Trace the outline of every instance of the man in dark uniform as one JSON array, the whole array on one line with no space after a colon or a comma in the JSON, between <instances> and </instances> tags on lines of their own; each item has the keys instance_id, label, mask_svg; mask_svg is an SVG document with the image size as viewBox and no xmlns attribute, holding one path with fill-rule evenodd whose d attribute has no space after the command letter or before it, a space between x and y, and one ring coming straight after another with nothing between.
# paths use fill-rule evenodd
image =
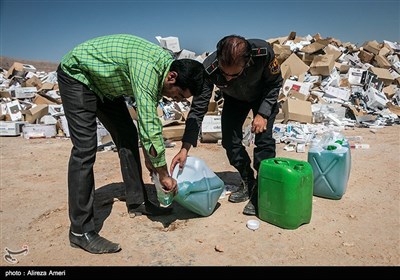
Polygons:
<instances>
[{"instance_id":1,"label":"man in dark uniform","mask_svg":"<svg viewBox=\"0 0 400 280\"><path fill-rule=\"evenodd\" d=\"M283 81L279 65L270 44L263 40L257 39L247 39L236 35L229 35L220 40L217 45L217 51L208 56L203 63L207 74L201 95L193 98L192 106L187 118L185 131L182 141L182 148L173 159L170 166L171 173L177 163L183 168L190 146L196 146L200 126L209 104L214 85L223 93L224 103L221 119L222 131L222 145L226 151L230 164L236 168L241 176L242 182L238 190L230 195L229 201L235 203L250 200L245 207L243 213L249 215L257 215L257 178L254 174L254 170L258 171L261 160L275 157L275 141L272 136L272 131L275 118L279 110L277 99ZM251 160L242 142L243 138L242 127L251 109L253 113L252 130L255 134L255 140L253 170L251 166Z\"/></svg>"}]
</instances>

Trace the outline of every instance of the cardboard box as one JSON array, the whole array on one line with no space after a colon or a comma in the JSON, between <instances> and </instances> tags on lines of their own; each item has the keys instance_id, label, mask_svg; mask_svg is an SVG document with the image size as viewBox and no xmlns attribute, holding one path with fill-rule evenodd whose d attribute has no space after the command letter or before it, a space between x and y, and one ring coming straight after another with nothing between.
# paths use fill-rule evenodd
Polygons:
<instances>
[{"instance_id":1,"label":"cardboard box","mask_svg":"<svg viewBox=\"0 0 400 280\"><path fill-rule=\"evenodd\" d=\"M194 52L184 49L182 50L181 51L177 53L177 59L195 59L196 55Z\"/></svg>"},{"instance_id":2,"label":"cardboard box","mask_svg":"<svg viewBox=\"0 0 400 280\"><path fill-rule=\"evenodd\" d=\"M53 115L47 114L40 118L38 123L43 124L55 124L56 126L57 122L57 119L52 116Z\"/></svg>"},{"instance_id":3,"label":"cardboard box","mask_svg":"<svg viewBox=\"0 0 400 280\"><path fill-rule=\"evenodd\" d=\"M393 104L389 102L388 101L387 106L390 111L398 116L400 116L400 107Z\"/></svg>"},{"instance_id":4,"label":"cardboard box","mask_svg":"<svg viewBox=\"0 0 400 280\"><path fill-rule=\"evenodd\" d=\"M350 94L350 90L346 88L342 88L329 86L326 89L325 87L325 92L324 96L341 99L341 100L348 101L351 93Z\"/></svg>"},{"instance_id":5,"label":"cardboard box","mask_svg":"<svg viewBox=\"0 0 400 280\"><path fill-rule=\"evenodd\" d=\"M48 114L50 114L52 116L59 116L64 115L64 111L63 106L62 104L49 104L48 107Z\"/></svg>"},{"instance_id":6,"label":"cardboard box","mask_svg":"<svg viewBox=\"0 0 400 280\"><path fill-rule=\"evenodd\" d=\"M296 54L305 64L309 66L312 62L316 55L317 56L316 54L310 54L302 52L297 52Z\"/></svg>"},{"instance_id":7,"label":"cardboard box","mask_svg":"<svg viewBox=\"0 0 400 280\"><path fill-rule=\"evenodd\" d=\"M33 65L27 64L23 64L18 62L14 62L7 72L7 74L6 78L10 79L13 76L17 76L24 77L25 73L28 72L36 72L37 70Z\"/></svg>"},{"instance_id":8,"label":"cardboard box","mask_svg":"<svg viewBox=\"0 0 400 280\"><path fill-rule=\"evenodd\" d=\"M299 76L305 73L309 70L309 66L304 63L296 54L292 53L289 57L289 58L284 61L281 66L282 77L285 79L289 78L291 76Z\"/></svg>"},{"instance_id":9,"label":"cardboard box","mask_svg":"<svg viewBox=\"0 0 400 280\"><path fill-rule=\"evenodd\" d=\"M305 83L300 82L287 79L284 84L282 88L283 94L288 97L288 93L291 91L296 91L304 95L306 99L309 96L310 92L310 90L313 84L305 82Z\"/></svg>"},{"instance_id":10,"label":"cardboard box","mask_svg":"<svg viewBox=\"0 0 400 280\"><path fill-rule=\"evenodd\" d=\"M343 74L348 73L349 69L350 69L350 65L346 64L342 64L342 63L335 62L335 66L340 73Z\"/></svg>"},{"instance_id":11,"label":"cardboard box","mask_svg":"<svg viewBox=\"0 0 400 280\"><path fill-rule=\"evenodd\" d=\"M286 123L290 120L293 121L297 121L301 123L312 123L312 118L311 103L307 101L298 100L296 99L289 98L283 103L282 108L284 115L284 123Z\"/></svg>"},{"instance_id":12,"label":"cardboard box","mask_svg":"<svg viewBox=\"0 0 400 280\"><path fill-rule=\"evenodd\" d=\"M384 85L387 86L394 82L394 79L390 73L388 69L373 67L371 67L370 70L373 73L377 75L379 79L383 81Z\"/></svg>"},{"instance_id":13,"label":"cardboard box","mask_svg":"<svg viewBox=\"0 0 400 280\"><path fill-rule=\"evenodd\" d=\"M14 89L10 91L11 96L14 98L22 99L27 98L33 98L37 92L37 91L36 87L22 87L18 88L14 88Z\"/></svg>"},{"instance_id":14,"label":"cardboard box","mask_svg":"<svg viewBox=\"0 0 400 280\"><path fill-rule=\"evenodd\" d=\"M62 104L62 103L61 99L59 95L55 95L56 98L55 98L46 94L50 93L48 92L53 92L51 91L46 92L48 93L39 93L41 92L37 93L42 96L42 97L47 99L51 102L55 104ZM54 92L56 92L56 91L52 91Z\"/></svg>"},{"instance_id":15,"label":"cardboard box","mask_svg":"<svg viewBox=\"0 0 400 280\"><path fill-rule=\"evenodd\" d=\"M7 113L10 117L10 120L13 121L17 121L22 120L22 114L21 110L22 110L21 106L18 100L13 100L13 101L6 103L7 107Z\"/></svg>"},{"instance_id":16,"label":"cardboard box","mask_svg":"<svg viewBox=\"0 0 400 280\"><path fill-rule=\"evenodd\" d=\"M27 124L22 127L23 136L25 139L38 138L51 138L56 136L56 125L34 124Z\"/></svg>"},{"instance_id":17,"label":"cardboard box","mask_svg":"<svg viewBox=\"0 0 400 280\"><path fill-rule=\"evenodd\" d=\"M366 91L366 97L365 95L367 108L368 107L372 109L381 109L385 108L388 101L383 93L371 87Z\"/></svg>"},{"instance_id":18,"label":"cardboard box","mask_svg":"<svg viewBox=\"0 0 400 280\"><path fill-rule=\"evenodd\" d=\"M221 116L211 115L205 115L202 123L201 130L201 142L216 142L220 139L222 139L221 122Z\"/></svg>"},{"instance_id":19,"label":"cardboard box","mask_svg":"<svg viewBox=\"0 0 400 280\"><path fill-rule=\"evenodd\" d=\"M385 95L388 99L392 99L397 92L400 92L400 89L395 85L390 85L388 86L383 88L383 91Z\"/></svg>"},{"instance_id":20,"label":"cardboard box","mask_svg":"<svg viewBox=\"0 0 400 280\"><path fill-rule=\"evenodd\" d=\"M53 90L55 85L54 83L44 82L46 83L43 83L41 87L38 91L39 92L41 92L41 94L45 94L43 93L50 90Z\"/></svg>"},{"instance_id":21,"label":"cardboard box","mask_svg":"<svg viewBox=\"0 0 400 280\"><path fill-rule=\"evenodd\" d=\"M47 105L53 104L57 104L57 103L50 100L44 96L38 94L34 97L33 102L33 103L38 104L49 104Z\"/></svg>"},{"instance_id":22,"label":"cardboard box","mask_svg":"<svg viewBox=\"0 0 400 280\"><path fill-rule=\"evenodd\" d=\"M385 46L381 48L379 52L379 55L385 57L386 57L391 54L392 54L392 51L388 48Z\"/></svg>"},{"instance_id":23,"label":"cardboard box","mask_svg":"<svg viewBox=\"0 0 400 280\"><path fill-rule=\"evenodd\" d=\"M363 69L355 68L350 68L349 71L349 75L348 80L350 84L355 85L364 85L366 81L368 75L368 71Z\"/></svg>"},{"instance_id":24,"label":"cardboard box","mask_svg":"<svg viewBox=\"0 0 400 280\"><path fill-rule=\"evenodd\" d=\"M371 72L368 72L368 74L366 82L367 88L371 87L377 90L378 91L382 91L384 84L382 80L378 78L379 77L375 74Z\"/></svg>"},{"instance_id":25,"label":"cardboard box","mask_svg":"<svg viewBox=\"0 0 400 280\"><path fill-rule=\"evenodd\" d=\"M383 68L387 69L391 67L391 66L390 62L386 59L387 58L381 55L376 55L374 59L374 63L377 67L382 68Z\"/></svg>"},{"instance_id":26,"label":"cardboard box","mask_svg":"<svg viewBox=\"0 0 400 280\"><path fill-rule=\"evenodd\" d=\"M333 55L318 55L320 56L316 56L310 66L310 71L312 75L316 75L329 76L334 66L335 62Z\"/></svg>"},{"instance_id":27,"label":"cardboard box","mask_svg":"<svg viewBox=\"0 0 400 280\"><path fill-rule=\"evenodd\" d=\"M18 76L23 77L25 73L24 67L22 63L16 62L14 62L12 66L8 69L7 74L5 77L5 78L9 79L13 76Z\"/></svg>"},{"instance_id":28,"label":"cardboard box","mask_svg":"<svg viewBox=\"0 0 400 280\"><path fill-rule=\"evenodd\" d=\"M381 46L377 41L373 40L375 41L370 41L366 43L362 46L364 50L368 50L367 51L372 53L376 55L379 54L380 48L381 50Z\"/></svg>"},{"instance_id":29,"label":"cardboard box","mask_svg":"<svg viewBox=\"0 0 400 280\"><path fill-rule=\"evenodd\" d=\"M171 36L163 38L159 36L156 36L156 38L159 42L161 47L168 49L175 53L177 53L181 51L178 37L175 37Z\"/></svg>"},{"instance_id":30,"label":"cardboard box","mask_svg":"<svg viewBox=\"0 0 400 280\"><path fill-rule=\"evenodd\" d=\"M48 114L48 105L46 104L34 104L30 109L24 110L22 112L24 116L26 122L33 124L35 123L37 119L39 119L45 115Z\"/></svg>"},{"instance_id":31,"label":"cardboard box","mask_svg":"<svg viewBox=\"0 0 400 280\"><path fill-rule=\"evenodd\" d=\"M309 54L311 54L321 50L324 48L325 48L326 44L323 44L319 42L314 42L302 48L301 51L302 52Z\"/></svg>"},{"instance_id":32,"label":"cardboard box","mask_svg":"<svg viewBox=\"0 0 400 280\"><path fill-rule=\"evenodd\" d=\"M359 57L361 62L364 63L370 63L374 57L374 54L363 50L360 50L359 55L358 53L358 57Z\"/></svg>"},{"instance_id":33,"label":"cardboard box","mask_svg":"<svg viewBox=\"0 0 400 280\"><path fill-rule=\"evenodd\" d=\"M342 57L342 53L339 48L335 47L334 45L328 44L323 50L325 53L329 55L333 55L333 59L336 61L341 55Z\"/></svg>"},{"instance_id":34,"label":"cardboard box","mask_svg":"<svg viewBox=\"0 0 400 280\"><path fill-rule=\"evenodd\" d=\"M307 96L294 90L290 90L287 96L290 97L301 100L306 101L304 100L308 100L309 94Z\"/></svg>"},{"instance_id":35,"label":"cardboard box","mask_svg":"<svg viewBox=\"0 0 400 280\"><path fill-rule=\"evenodd\" d=\"M25 123L21 122L3 121L0 121L0 136L19 136L21 132L21 126Z\"/></svg>"},{"instance_id":36,"label":"cardboard box","mask_svg":"<svg viewBox=\"0 0 400 280\"><path fill-rule=\"evenodd\" d=\"M292 53L290 52L282 52L280 55L276 56L278 63L281 65L289 58Z\"/></svg>"},{"instance_id":37,"label":"cardboard box","mask_svg":"<svg viewBox=\"0 0 400 280\"><path fill-rule=\"evenodd\" d=\"M171 126L163 127L162 134L165 140L166 139L171 140L175 140L177 141L182 139L184 133L185 127L185 125L181 124L183 125L175 125Z\"/></svg>"},{"instance_id":38,"label":"cardboard box","mask_svg":"<svg viewBox=\"0 0 400 280\"><path fill-rule=\"evenodd\" d=\"M0 97L3 98L7 98L11 99L12 97L10 93L10 92L2 90L0 90Z\"/></svg>"},{"instance_id":39,"label":"cardboard box","mask_svg":"<svg viewBox=\"0 0 400 280\"><path fill-rule=\"evenodd\" d=\"M272 44L271 42L271 44L273 48L273 50L276 56L278 56L282 53L289 53L290 56L291 53L290 46L288 46L277 44Z\"/></svg>"},{"instance_id":40,"label":"cardboard box","mask_svg":"<svg viewBox=\"0 0 400 280\"><path fill-rule=\"evenodd\" d=\"M37 87L35 88L40 89L42 86L42 82L38 77L34 76L25 81L25 86L28 87Z\"/></svg>"}]
</instances>

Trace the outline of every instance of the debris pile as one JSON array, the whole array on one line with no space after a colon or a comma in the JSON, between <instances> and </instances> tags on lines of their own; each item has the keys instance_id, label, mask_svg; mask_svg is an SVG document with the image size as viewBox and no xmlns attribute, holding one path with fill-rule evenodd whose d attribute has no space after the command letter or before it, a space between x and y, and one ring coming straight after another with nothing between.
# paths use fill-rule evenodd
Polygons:
<instances>
[{"instance_id":1,"label":"debris pile","mask_svg":"<svg viewBox=\"0 0 400 280\"><path fill-rule=\"evenodd\" d=\"M286 149L292 149L302 153L305 147L312 139L328 130L338 131L354 127L366 127L374 129L390 125L399 124L400 106L400 43L383 40L383 42L369 41L359 47L349 42L345 43L333 38L322 38L320 34L297 37L295 32L291 32L288 36L266 40L272 45L281 67L284 83L279 95L280 111L275 123L274 134L277 143L287 143ZM69 137L68 128L58 88L56 72L37 71L34 65L16 62L8 69L0 69L0 136L16 136L21 135L26 138L51 137ZM180 140L184 131L184 122L190 107L190 101L177 103L164 99L159 103L158 114L164 126L163 132L164 138L169 141ZM204 120L199 138L201 142L218 142L222 137L221 132L220 115L223 109L223 95L215 88ZM180 48L178 37L157 37L160 45L173 53L176 59L187 58L203 61L208 53L197 55L191 51ZM243 127L244 135L243 143L250 146L255 136L248 130L253 116L249 115ZM99 146L107 144L112 140L100 122L98 126ZM134 101L126 96L126 103L131 114L133 121L137 120Z\"/></svg>"}]
</instances>

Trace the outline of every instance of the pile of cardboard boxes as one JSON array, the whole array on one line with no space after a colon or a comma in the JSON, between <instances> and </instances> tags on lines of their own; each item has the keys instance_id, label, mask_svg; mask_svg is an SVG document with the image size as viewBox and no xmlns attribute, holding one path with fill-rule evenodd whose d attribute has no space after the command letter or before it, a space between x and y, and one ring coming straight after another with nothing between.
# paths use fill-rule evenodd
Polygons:
<instances>
[{"instance_id":1,"label":"pile of cardboard boxes","mask_svg":"<svg viewBox=\"0 0 400 280\"><path fill-rule=\"evenodd\" d=\"M319 34L300 37L293 32L288 36L265 40L271 43L281 67L284 83L279 96L280 112L275 123L297 122L302 124L323 123L341 126L350 123L364 125L379 120L380 124L387 122L397 123L400 112L400 44L388 41L369 41L358 47L351 43L343 43L333 38L322 38ZM0 69L0 136L16 136L23 134L25 138L46 137L69 137L68 129L58 89L56 72L47 73L37 71L34 66L15 62L10 69ZM190 99L187 103L163 102L157 110L164 127L163 132L164 138L170 140L181 140L184 130L184 125L190 106ZM215 87L208 110L202 124L199 139L204 142L216 142L222 138L220 116L223 109L223 100ZM177 59L188 58L203 61L207 54L197 55L193 52L181 48L177 37L156 38L162 47L170 50ZM134 106L127 103L133 120L137 119ZM243 129L251 123L252 116L250 113Z\"/></svg>"}]
</instances>

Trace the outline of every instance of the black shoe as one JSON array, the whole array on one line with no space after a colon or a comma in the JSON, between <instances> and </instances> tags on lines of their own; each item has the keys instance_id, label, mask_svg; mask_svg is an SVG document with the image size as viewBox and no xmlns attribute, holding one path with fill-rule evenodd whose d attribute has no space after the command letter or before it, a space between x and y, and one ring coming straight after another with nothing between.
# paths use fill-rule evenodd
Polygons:
<instances>
[{"instance_id":1,"label":"black shoe","mask_svg":"<svg viewBox=\"0 0 400 280\"><path fill-rule=\"evenodd\" d=\"M240 186L239 187L238 191L235 192L230 195L228 201L232 202L233 203L237 203L246 201L250 199L250 197L249 193L254 189L255 183L254 179L252 180L242 180L242 182Z\"/></svg>"},{"instance_id":2,"label":"black shoe","mask_svg":"<svg viewBox=\"0 0 400 280\"><path fill-rule=\"evenodd\" d=\"M170 207L165 208L159 207L149 202L148 203L144 203L139 205L136 204L128 205L128 212L130 217L133 218L136 216L146 215L151 216L156 216L167 215L171 213L173 209L174 208Z\"/></svg>"},{"instance_id":3,"label":"black shoe","mask_svg":"<svg viewBox=\"0 0 400 280\"><path fill-rule=\"evenodd\" d=\"M256 214L256 208L252 202L251 199L246 205L244 208L243 213L243 214L248 215L250 215L255 216Z\"/></svg>"},{"instance_id":4,"label":"black shoe","mask_svg":"<svg viewBox=\"0 0 400 280\"><path fill-rule=\"evenodd\" d=\"M238 188L240 189L236 192L232 193L229 197L228 201L233 202L231 203L236 203L243 202L249 199L249 194L247 188Z\"/></svg>"},{"instance_id":5,"label":"black shoe","mask_svg":"<svg viewBox=\"0 0 400 280\"><path fill-rule=\"evenodd\" d=\"M77 248L81 248L91 253L95 254L110 253L114 253L120 251L121 249L120 245L112 242L102 237L97 233L95 231L91 231L83 234L84 235L77 236L70 231L69 234L70 246Z\"/></svg>"}]
</instances>

